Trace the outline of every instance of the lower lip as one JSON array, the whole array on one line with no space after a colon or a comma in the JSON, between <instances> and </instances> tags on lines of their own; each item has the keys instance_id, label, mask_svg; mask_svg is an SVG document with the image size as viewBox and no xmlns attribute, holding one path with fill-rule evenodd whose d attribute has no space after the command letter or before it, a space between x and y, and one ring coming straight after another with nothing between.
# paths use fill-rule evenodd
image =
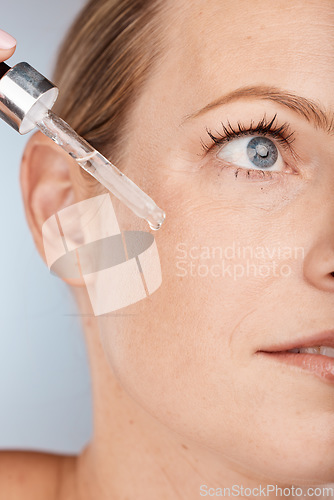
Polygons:
<instances>
[{"instance_id":1,"label":"lower lip","mask_svg":"<svg viewBox=\"0 0 334 500\"><path fill-rule=\"evenodd\" d=\"M321 378L334 384L334 358L318 354L299 353L279 352L275 352L257 351L256 354L259 354L276 359L290 365L298 366L304 370L312 373L316 376Z\"/></svg>"}]
</instances>

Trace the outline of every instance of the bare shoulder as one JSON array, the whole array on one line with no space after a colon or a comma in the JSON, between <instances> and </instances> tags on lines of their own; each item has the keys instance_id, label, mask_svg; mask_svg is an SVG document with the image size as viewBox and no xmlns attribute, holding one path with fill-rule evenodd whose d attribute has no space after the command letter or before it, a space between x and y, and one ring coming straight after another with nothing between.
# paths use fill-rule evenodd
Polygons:
<instances>
[{"instance_id":1,"label":"bare shoulder","mask_svg":"<svg viewBox=\"0 0 334 500\"><path fill-rule=\"evenodd\" d=\"M0 451L0 499L21 500L60 500L61 483L64 478L64 471L70 471L74 462L76 457L70 457L48 453L29 451L21 451Z\"/></svg>"}]
</instances>

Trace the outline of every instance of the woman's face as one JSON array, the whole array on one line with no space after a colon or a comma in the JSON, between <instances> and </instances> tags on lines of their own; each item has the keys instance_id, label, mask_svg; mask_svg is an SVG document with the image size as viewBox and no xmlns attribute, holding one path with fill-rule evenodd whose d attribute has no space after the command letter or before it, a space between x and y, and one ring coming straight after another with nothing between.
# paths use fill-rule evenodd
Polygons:
<instances>
[{"instance_id":1,"label":"woman's face","mask_svg":"<svg viewBox=\"0 0 334 500\"><path fill-rule=\"evenodd\" d=\"M236 464L239 470L280 481L329 482L334 480L334 385L313 374L260 355L256 351L304 339L318 332L334 328L334 242L334 136L324 116L305 103L308 99L321 107L333 121L334 103L334 5L332 0L299 1L241 0L230 2L196 0L192 2L170 2L170 9L162 21L166 32L166 51L136 104L129 124L124 172L149 194L167 214L163 228L154 234L161 262L162 284L152 295L113 314L98 317L104 347L113 370L124 387L146 410L172 429L216 451L228 463ZM123 229L148 229L147 224L127 212L118 218ZM234 137L223 143L214 143L209 133L217 139L224 136L226 130L245 131L260 124L265 128Z\"/></svg>"}]
</instances>

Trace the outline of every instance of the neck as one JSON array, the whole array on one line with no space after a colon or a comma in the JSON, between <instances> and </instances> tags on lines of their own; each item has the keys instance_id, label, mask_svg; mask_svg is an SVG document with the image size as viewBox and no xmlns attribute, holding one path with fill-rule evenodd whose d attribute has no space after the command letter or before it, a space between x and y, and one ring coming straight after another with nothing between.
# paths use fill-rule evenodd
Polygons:
<instances>
[{"instance_id":1,"label":"neck","mask_svg":"<svg viewBox=\"0 0 334 500\"><path fill-rule=\"evenodd\" d=\"M249 477L238 468L237 464L230 464L227 459L201 447L170 430L149 414L131 398L119 383L107 360L100 343L96 317L85 317L84 326L88 347L92 377L94 416L94 426L92 439L80 456L75 459L71 476L72 480L73 499L80 500L131 498L138 500L152 500L157 498L190 500L204 496L205 488L230 488L234 485L245 488L253 488L267 485L266 481ZM278 498L274 492L266 498Z\"/></svg>"}]
</instances>

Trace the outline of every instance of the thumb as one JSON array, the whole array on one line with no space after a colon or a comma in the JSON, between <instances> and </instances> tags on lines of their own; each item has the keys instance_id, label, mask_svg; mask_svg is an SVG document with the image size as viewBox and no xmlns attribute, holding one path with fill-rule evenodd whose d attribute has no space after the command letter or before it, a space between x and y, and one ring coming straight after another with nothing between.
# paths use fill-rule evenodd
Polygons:
<instances>
[{"instance_id":1,"label":"thumb","mask_svg":"<svg viewBox=\"0 0 334 500\"><path fill-rule=\"evenodd\" d=\"M0 62L5 60L11 57L15 51L16 47L16 39L6 32L0 29Z\"/></svg>"}]
</instances>

